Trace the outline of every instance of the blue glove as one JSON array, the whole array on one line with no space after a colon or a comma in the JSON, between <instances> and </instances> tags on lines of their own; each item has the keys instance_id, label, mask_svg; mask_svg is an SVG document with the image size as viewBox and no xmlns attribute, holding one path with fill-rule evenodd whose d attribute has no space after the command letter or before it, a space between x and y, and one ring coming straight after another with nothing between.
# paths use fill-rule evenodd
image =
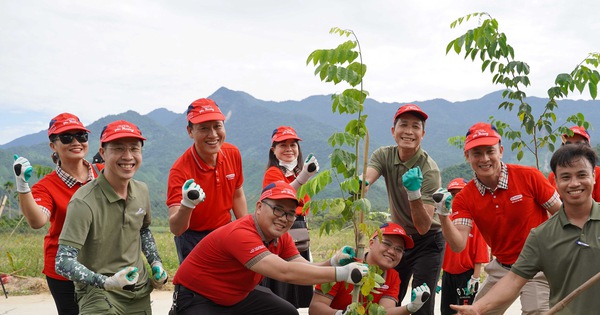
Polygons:
<instances>
[{"instance_id":1,"label":"blue glove","mask_svg":"<svg viewBox=\"0 0 600 315\"><path fill-rule=\"evenodd\" d=\"M430 297L430 290L426 283L423 283L422 285L412 290L411 298L411 302L407 305L407 309L410 314L417 312Z\"/></svg>"},{"instance_id":2,"label":"blue glove","mask_svg":"<svg viewBox=\"0 0 600 315\"><path fill-rule=\"evenodd\" d=\"M407 191L409 201L413 201L421 198L421 191L420 191L423 180L423 176L420 167L416 167L411 169L404 174L403 173L402 180L403 184Z\"/></svg>"},{"instance_id":3,"label":"blue glove","mask_svg":"<svg viewBox=\"0 0 600 315\"><path fill-rule=\"evenodd\" d=\"M354 249L352 247L348 246L344 246L343 248L338 251L331 257L330 262L331 266L343 266L355 261L356 254Z\"/></svg>"},{"instance_id":4,"label":"blue glove","mask_svg":"<svg viewBox=\"0 0 600 315\"><path fill-rule=\"evenodd\" d=\"M33 169L30 163L27 159L23 157L19 157L16 153L14 156L13 171L15 178L16 187L18 193L27 193L31 191L29 186L28 181L31 177Z\"/></svg>"},{"instance_id":5,"label":"blue glove","mask_svg":"<svg viewBox=\"0 0 600 315\"><path fill-rule=\"evenodd\" d=\"M435 212L439 215L446 216L450 215L452 211L451 207L453 195L444 188L439 188L432 196L435 203Z\"/></svg>"}]
</instances>

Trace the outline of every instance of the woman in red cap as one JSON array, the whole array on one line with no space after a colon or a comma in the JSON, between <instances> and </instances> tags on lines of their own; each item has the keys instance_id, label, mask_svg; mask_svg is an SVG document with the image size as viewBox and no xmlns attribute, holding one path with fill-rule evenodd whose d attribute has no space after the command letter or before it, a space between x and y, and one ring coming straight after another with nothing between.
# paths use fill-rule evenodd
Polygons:
<instances>
[{"instance_id":1,"label":"woman in red cap","mask_svg":"<svg viewBox=\"0 0 600 315\"><path fill-rule=\"evenodd\" d=\"M96 177L102 165L93 165L86 161L85 157L88 152L88 135L90 131L84 126L77 116L69 113L62 113L51 119L48 130L49 144L52 151L52 158L56 166L55 170L45 176L30 189L27 181L31 177L33 169L30 163L26 158L15 155L13 170L15 174L20 207L29 225L35 229L41 229L49 220L50 226L44 240L44 265L43 272L46 276L48 286L53 297L59 314L78 314L78 307L76 302L73 282L55 273L55 258L58 246L58 238L62 230L66 214L67 205L73 194L82 186Z\"/></svg>"},{"instance_id":2,"label":"woman in red cap","mask_svg":"<svg viewBox=\"0 0 600 315\"><path fill-rule=\"evenodd\" d=\"M280 181L284 181L288 183L297 190L299 187L307 182L309 178L316 174L319 168L317 160L311 153L304 162L303 157L299 143L302 139L298 137L297 133L292 127L286 126L280 126L272 132L271 145L267 167L263 180L263 187L273 182ZM298 308L308 307L311 301L313 288L309 286L294 285L277 281L266 277L262 285L270 288L274 293L283 298ZM307 212L303 212L303 204L310 199L306 195L304 202L300 203L296 209L296 219L291 229L307 228L306 217ZM306 260L310 261L310 251L308 249L299 252ZM312 163L314 166L309 167Z\"/></svg>"}]
</instances>

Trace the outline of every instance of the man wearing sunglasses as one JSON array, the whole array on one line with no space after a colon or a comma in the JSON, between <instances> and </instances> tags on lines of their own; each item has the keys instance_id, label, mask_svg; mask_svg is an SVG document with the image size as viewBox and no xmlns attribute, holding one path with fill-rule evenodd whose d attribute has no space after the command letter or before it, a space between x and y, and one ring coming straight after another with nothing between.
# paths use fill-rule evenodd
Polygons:
<instances>
[{"instance_id":1,"label":"man wearing sunglasses","mask_svg":"<svg viewBox=\"0 0 600 315\"><path fill-rule=\"evenodd\" d=\"M365 264L351 263L344 266L331 267L331 260L317 264L309 262L301 256L288 232L296 218L296 209L298 202L295 189L283 180L265 186L257 203L255 213L234 221L210 233L198 244L181 264L172 281L175 285L174 302L170 314L186 315L191 314L298 314L297 310L292 304L278 296L268 289L258 285L265 276L283 282L304 285L336 281L344 281L350 283L358 283L369 270Z\"/></svg>"},{"instance_id":2,"label":"man wearing sunglasses","mask_svg":"<svg viewBox=\"0 0 600 315\"><path fill-rule=\"evenodd\" d=\"M369 250L364 260L369 265L376 265L382 270L385 281L381 288L377 288L378 293L373 293L373 302L385 308L387 315L407 315L418 311L430 296L430 290L425 283L412 290L412 302L404 306L397 306L400 283L400 279L398 273L394 268L402 259L405 249L410 249L414 247L414 243L411 237L407 235L404 229L396 223L390 222L381 226L379 232L375 232L369 243ZM309 310L310 315L342 315L348 312L352 300L351 294L354 287L352 284L346 284L338 281L326 294L320 284L316 285Z\"/></svg>"},{"instance_id":3,"label":"man wearing sunglasses","mask_svg":"<svg viewBox=\"0 0 600 315\"><path fill-rule=\"evenodd\" d=\"M102 131L99 151L105 161L105 168L99 177L78 190L73 196L69 204L64 226L59 238L59 246L56 258L56 269L57 273L75 282L76 296L81 314L151 314L150 294L153 289L161 287L168 279L157 251L155 241L149 228L151 221L151 209L147 185L132 178L142 164L142 149L145 138L137 126L124 120L109 123ZM142 252L151 268L151 275L146 268L146 264L142 258Z\"/></svg>"}]
</instances>

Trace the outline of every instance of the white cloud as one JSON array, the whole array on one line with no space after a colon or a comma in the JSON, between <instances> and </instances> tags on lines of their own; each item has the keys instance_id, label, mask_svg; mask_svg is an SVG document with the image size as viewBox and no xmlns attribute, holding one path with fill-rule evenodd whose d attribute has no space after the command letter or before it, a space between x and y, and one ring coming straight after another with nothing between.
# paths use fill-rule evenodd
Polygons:
<instances>
[{"instance_id":1,"label":"white cloud","mask_svg":"<svg viewBox=\"0 0 600 315\"><path fill-rule=\"evenodd\" d=\"M320 82L313 74L313 68L304 64L308 55L314 49L335 47L344 39L327 33L332 26L354 29L359 38L368 70L364 85L373 99L386 102L422 100L444 98L454 101L476 98L500 88L491 84L491 74L480 72L480 64L453 54L445 55L445 48L448 42L476 24L472 21L455 29L449 29L450 22L469 13L486 11L499 21L501 31L505 32L516 53L516 57L530 64L532 86L525 91L530 95L543 96L559 72L568 72L590 52L600 50L600 23L596 16L600 9L600 3L593 0L501 1L360 1L356 0L318 1L117 1L3 1L0 7L0 82L0 106L4 109L30 110L51 117L60 112L72 112L89 122L108 114L115 114L130 109L144 114L160 106L181 113L192 100L209 95L221 86L244 91L260 99L271 100L302 99L311 95L333 93L344 88ZM0 128L0 144L15 138L16 124L22 125L30 122L5 122Z\"/></svg>"}]
</instances>

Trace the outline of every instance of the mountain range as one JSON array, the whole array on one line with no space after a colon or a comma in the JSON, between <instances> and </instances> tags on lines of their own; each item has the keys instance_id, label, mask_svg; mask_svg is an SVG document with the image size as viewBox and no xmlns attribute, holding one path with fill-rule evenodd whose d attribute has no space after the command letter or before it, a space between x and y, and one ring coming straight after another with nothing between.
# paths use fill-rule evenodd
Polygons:
<instances>
[{"instance_id":1,"label":"mountain range","mask_svg":"<svg viewBox=\"0 0 600 315\"><path fill-rule=\"evenodd\" d=\"M258 198L263 175L267 161L272 131L279 125L293 126L303 140L300 144L305 156L312 153L316 156L322 169L328 167L328 156L332 149L327 143L328 137L334 132L342 131L351 116L331 113L331 95L315 95L299 101L285 101L279 102L259 100L244 92L231 90L222 87L208 97L217 103L228 118L226 122L227 141L239 147L243 157L245 182L244 186L250 210L254 210L254 204ZM479 99L457 102L451 102L441 99L387 103L368 98L364 105L370 137L370 153L379 146L395 144L391 135L392 119L399 106L406 103L416 103L428 114L422 146L436 161L442 171L444 184L450 180L446 174L457 176L456 169L460 176L471 177L469 167L465 167L462 151L449 145L447 141L449 137L463 135L472 124L481 121L487 121L491 115L516 127L518 123L516 113L497 109L502 100L501 90L486 95ZM125 119L138 125L147 139L145 143L143 163L135 177L148 183L152 198L153 214L161 219L167 216L165 201L167 177L172 164L192 143L186 132L186 117L184 111L187 107L182 106L182 113L175 113L163 108L156 109L144 116L132 111L106 116L85 127L91 130L88 160L98 151L99 136L103 126L114 120ZM14 153L25 156L34 164L52 166L46 130L27 135L0 146L0 172L0 187L8 181L15 181L11 170ZM568 116L581 111L589 122L600 121L599 101L563 100L555 111L558 124L563 124ZM387 197L381 180L368 192L373 208L387 210ZM537 113L543 110L547 100L530 96L527 100ZM515 155L510 149L510 144L505 143L504 161L515 162ZM600 135L593 127L589 129L593 141ZM525 158L520 164L532 164L533 158ZM549 160L550 152L542 152L543 157ZM337 192L333 189L322 194L331 195Z\"/></svg>"}]
</instances>

